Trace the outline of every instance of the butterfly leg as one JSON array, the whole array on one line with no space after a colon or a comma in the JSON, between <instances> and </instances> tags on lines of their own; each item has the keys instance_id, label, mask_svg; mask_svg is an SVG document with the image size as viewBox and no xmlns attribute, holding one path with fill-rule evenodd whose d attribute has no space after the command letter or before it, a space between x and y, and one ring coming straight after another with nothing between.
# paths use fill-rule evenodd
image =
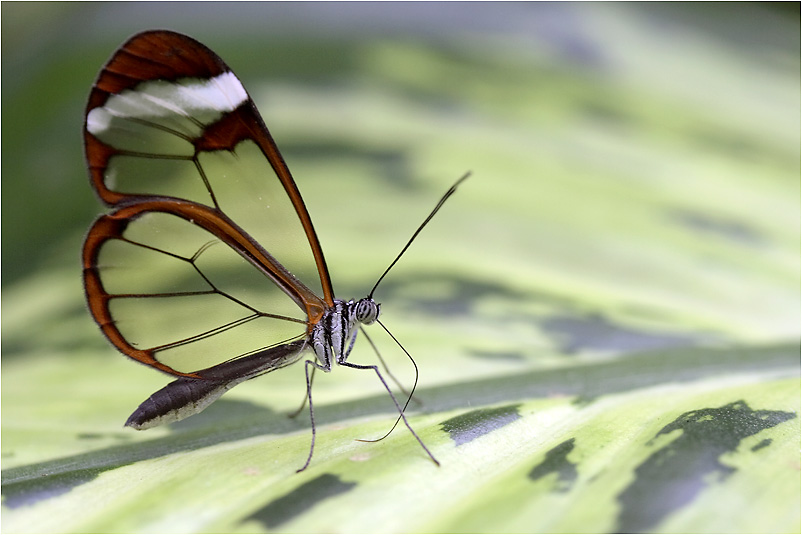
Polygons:
<instances>
[{"instance_id":1,"label":"butterfly leg","mask_svg":"<svg viewBox=\"0 0 802 535\"><path fill-rule=\"evenodd\" d=\"M288 414L288 417L294 419L302 412L306 405L308 396L308 392L305 394L301 404L298 409ZM313 366L312 371L308 381L310 388L314 379L314 375L317 368Z\"/></svg>"},{"instance_id":2,"label":"butterfly leg","mask_svg":"<svg viewBox=\"0 0 802 535\"><path fill-rule=\"evenodd\" d=\"M316 429L312 396L312 379L314 376L315 369L320 369L325 372L329 372L331 369L330 365L327 367L311 360L305 360L305 372L307 388L307 394L305 399L308 399L312 434L310 449L308 457L304 465L295 472L299 473L305 470L310 464L313 454L316 436ZM310 375L310 365L313 372Z\"/></svg>"},{"instance_id":3,"label":"butterfly leg","mask_svg":"<svg viewBox=\"0 0 802 535\"><path fill-rule=\"evenodd\" d=\"M427 454L436 465L440 465L439 461L433 455L410 425L407 420L403 410L376 365L361 365L347 362L344 359L340 362L338 358L338 364L346 367L363 370L373 370L376 374L390 396L398 411L403 422Z\"/></svg>"}]
</instances>

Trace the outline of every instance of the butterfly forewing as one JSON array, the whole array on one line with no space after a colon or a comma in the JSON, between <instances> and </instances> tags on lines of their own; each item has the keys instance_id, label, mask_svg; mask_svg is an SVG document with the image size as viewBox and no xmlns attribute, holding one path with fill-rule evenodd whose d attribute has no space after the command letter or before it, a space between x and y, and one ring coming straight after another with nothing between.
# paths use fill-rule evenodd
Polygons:
<instances>
[{"instance_id":1,"label":"butterfly forewing","mask_svg":"<svg viewBox=\"0 0 802 535\"><path fill-rule=\"evenodd\" d=\"M333 297L319 244L295 185L244 87L217 55L188 37L168 32L150 32L136 36L120 48L104 68L91 94L86 116L85 143L91 178L99 196L116 211L99 219L89 232L84 251L86 289L91 311L109 339L129 356L173 374L190 373L306 334Z\"/></svg>"}]
</instances>

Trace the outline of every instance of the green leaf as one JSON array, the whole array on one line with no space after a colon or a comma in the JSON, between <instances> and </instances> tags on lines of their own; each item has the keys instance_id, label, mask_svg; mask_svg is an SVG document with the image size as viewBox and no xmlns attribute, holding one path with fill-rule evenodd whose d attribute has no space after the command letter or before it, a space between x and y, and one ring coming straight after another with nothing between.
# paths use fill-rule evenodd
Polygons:
<instances>
[{"instance_id":1,"label":"green leaf","mask_svg":"<svg viewBox=\"0 0 802 535\"><path fill-rule=\"evenodd\" d=\"M136 432L121 425L136 406L169 378L128 361L106 344L84 308L78 255L83 234L100 207L91 203L76 130L92 72L124 37L86 47L56 47L32 77L24 46L5 65L5 147L3 211L2 530L9 532L800 532L800 130L798 21L763 6L728 4L726 20L713 7L565 4L560 33L446 35L438 42L409 37L313 40L237 38L194 34L230 62L256 100L292 170L319 232L339 298L362 297L453 179L474 171L377 290L385 323L416 359L421 378L407 414L410 424L441 463L433 464L402 423L382 440L398 416L374 374L340 368L315 378L317 440L311 466L300 474L311 440L307 412L291 420L306 390L301 365L240 385L198 416L168 427ZM410 363L391 339L371 334L403 386L415 380ZM521 10L521 24L542 28L547 4ZM362 339L350 359L360 364L376 360ZM59 88L59 101L37 92L40 87ZM31 139L51 141L47 155Z\"/></svg>"}]
</instances>

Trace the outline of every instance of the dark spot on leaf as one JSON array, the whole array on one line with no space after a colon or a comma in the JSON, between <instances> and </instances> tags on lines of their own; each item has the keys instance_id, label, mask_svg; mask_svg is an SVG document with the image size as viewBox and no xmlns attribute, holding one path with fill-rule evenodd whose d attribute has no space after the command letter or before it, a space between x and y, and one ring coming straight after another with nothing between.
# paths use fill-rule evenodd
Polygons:
<instances>
[{"instance_id":1,"label":"dark spot on leaf","mask_svg":"<svg viewBox=\"0 0 802 535\"><path fill-rule=\"evenodd\" d=\"M132 439L132 435L129 433L80 433L75 436L79 440L84 440L91 441L107 439L111 438L111 439L123 441L128 441Z\"/></svg>"},{"instance_id":2,"label":"dark spot on leaf","mask_svg":"<svg viewBox=\"0 0 802 535\"><path fill-rule=\"evenodd\" d=\"M436 273L419 272L415 273L396 273L393 278L383 282L381 288L382 298L394 302L415 298L408 305L413 311L440 316L470 316L476 303L490 297L517 302L524 300L520 293L506 285L496 281L473 279L468 277L446 276ZM442 292L427 297L427 292L421 292L417 289L427 285L436 285L442 288Z\"/></svg>"},{"instance_id":3,"label":"dark spot on leaf","mask_svg":"<svg viewBox=\"0 0 802 535\"><path fill-rule=\"evenodd\" d=\"M721 463L721 457L736 450L743 439L796 417L794 413L781 411L753 410L742 400L721 407L696 410L685 413L659 431L655 438L677 431L681 432L670 443L651 454L635 471L635 480L618 497L621 507L616 532L626 533L651 531L654 526L671 513L690 503L710 483L712 476L722 480L730 476L736 469Z\"/></svg>"},{"instance_id":4,"label":"dark spot on leaf","mask_svg":"<svg viewBox=\"0 0 802 535\"><path fill-rule=\"evenodd\" d=\"M595 350L629 352L693 345L703 340L699 335L677 334L632 329L619 326L612 323L601 315L593 314L583 317L560 316L549 318L542 322L542 328L555 337L562 350L569 354L588 349Z\"/></svg>"},{"instance_id":5,"label":"dark spot on leaf","mask_svg":"<svg viewBox=\"0 0 802 535\"><path fill-rule=\"evenodd\" d=\"M768 446L772 444L772 439L767 439L763 440L751 448L751 451L755 452Z\"/></svg>"},{"instance_id":6,"label":"dark spot on leaf","mask_svg":"<svg viewBox=\"0 0 802 535\"><path fill-rule=\"evenodd\" d=\"M765 162L767 158L776 161L784 159L784 155L776 154L781 151L756 142L757 138L753 138L722 129L713 129L695 125L695 127L689 128L684 132L683 137L687 142L691 143L694 148L707 154L715 152L720 153L729 158L744 162Z\"/></svg>"},{"instance_id":7,"label":"dark spot on leaf","mask_svg":"<svg viewBox=\"0 0 802 535\"><path fill-rule=\"evenodd\" d=\"M553 490L556 492L567 492L572 486L577 477L577 472L576 465L567 459L567 457L575 447L575 439L572 438L565 441L548 451L544 460L533 468L528 475L531 480L536 481L552 473L557 474L557 481Z\"/></svg>"},{"instance_id":8,"label":"dark spot on leaf","mask_svg":"<svg viewBox=\"0 0 802 535\"><path fill-rule=\"evenodd\" d=\"M763 235L743 222L733 219L728 219L688 210L675 210L668 215L672 220L697 233L715 237L719 237L745 245L753 246L762 246L768 242Z\"/></svg>"},{"instance_id":9,"label":"dark spot on leaf","mask_svg":"<svg viewBox=\"0 0 802 535\"><path fill-rule=\"evenodd\" d=\"M629 127L633 126L633 118L622 109L612 104L607 102L586 100L580 103L580 108L584 115L601 123L605 123L607 126L618 127Z\"/></svg>"},{"instance_id":10,"label":"dark spot on leaf","mask_svg":"<svg viewBox=\"0 0 802 535\"><path fill-rule=\"evenodd\" d=\"M31 479L27 479L11 482L3 481L2 488L3 505L9 508L34 505L38 502L59 496L67 493L76 487L94 479L104 470L82 470L65 473L41 476Z\"/></svg>"},{"instance_id":11,"label":"dark spot on leaf","mask_svg":"<svg viewBox=\"0 0 802 535\"><path fill-rule=\"evenodd\" d=\"M80 440L96 440L101 438L105 435L98 433L79 433L79 434L75 436Z\"/></svg>"},{"instance_id":12,"label":"dark spot on leaf","mask_svg":"<svg viewBox=\"0 0 802 535\"><path fill-rule=\"evenodd\" d=\"M467 353L471 356L478 357L484 359L493 360L516 361L522 361L526 359L522 352L502 351L490 351L468 350Z\"/></svg>"},{"instance_id":13,"label":"dark spot on leaf","mask_svg":"<svg viewBox=\"0 0 802 535\"><path fill-rule=\"evenodd\" d=\"M344 482L338 477L331 474L324 474L304 484L287 494L273 501L244 519L244 521L255 520L267 527L274 528L283 524L302 514L309 509L329 498L346 493L356 486L356 483Z\"/></svg>"},{"instance_id":14,"label":"dark spot on leaf","mask_svg":"<svg viewBox=\"0 0 802 535\"><path fill-rule=\"evenodd\" d=\"M518 410L519 404L491 409L482 409L469 412L442 422L440 428L448 433L457 446L469 442L504 426L520 418Z\"/></svg>"},{"instance_id":15,"label":"dark spot on leaf","mask_svg":"<svg viewBox=\"0 0 802 535\"><path fill-rule=\"evenodd\" d=\"M571 401L571 405L578 407L584 407L589 405L598 399L599 395L585 394L579 394Z\"/></svg>"}]
</instances>

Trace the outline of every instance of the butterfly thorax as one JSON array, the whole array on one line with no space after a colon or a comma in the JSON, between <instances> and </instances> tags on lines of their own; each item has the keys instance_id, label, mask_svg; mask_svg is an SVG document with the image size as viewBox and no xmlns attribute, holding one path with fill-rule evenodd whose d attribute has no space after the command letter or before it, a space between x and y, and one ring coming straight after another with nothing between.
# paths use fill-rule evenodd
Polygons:
<instances>
[{"instance_id":1,"label":"butterfly thorax","mask_svg":"<svg viewBox=\"0 0 802 535\"><path fill-rule=\"evenodd\" d=\"M334 306L327 309L318 323L314 326L311 336L311 344L316 356L322 367L326 371L330 371L332 362L341 363L345 362L353 347L360 325L369 325L376 321L380 313L380 305L371 297L366 297L358 301L334 299Z\"/></svg>"}]
</instances>

